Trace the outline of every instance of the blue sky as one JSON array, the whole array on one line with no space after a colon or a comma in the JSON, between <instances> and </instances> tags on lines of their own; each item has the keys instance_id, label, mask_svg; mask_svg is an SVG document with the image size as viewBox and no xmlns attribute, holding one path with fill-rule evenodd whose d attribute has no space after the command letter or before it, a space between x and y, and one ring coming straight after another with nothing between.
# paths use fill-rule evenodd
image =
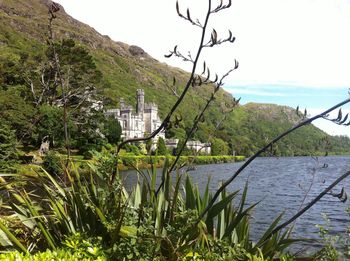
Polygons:
<instances>
[{"instance_id":1,"label":"blue sky","mask_svg":"<svg viewBox=\"0 0 350 261\"><path fill-rule=\"evenodd\" d=\"M302 112L306 109L309 116L313 116L320 113L338 103L346 99L349 95L349 88L345 87L329 88L322 88L284 85L273 84L267 85L253 85L231 86L226 86L225 90L231 93L236 97L241 97L241 104L245 104L250 102L263 103L271 103L281 105L286 105L295 108L298 106ZM332 135L345 135L350 136L350 127L340 126L328 121L320 119L313 122L314 125ZM342 110L344 114L350 113L350 106L343 106ZM337 117L338 110L330 114L331 119Z\"/></svg>"},{"instance_id":2,"label":"blue sky","mask_svg":"<svg viewBox=\"0 0 350 261\"><path fill-rule=\"evenodd\" d=\"M241 97L241 103L243 104L251 102L264 103L272 103L282 105L287 105L295 108L298 106L301 108L320 109L329 107L347 98L349 89L347 87L329 88L321 88L298 86L285 85L269 84L259 85L225 86L225 90L231 93L236 97Z\"/></svg>"}]
</instances>

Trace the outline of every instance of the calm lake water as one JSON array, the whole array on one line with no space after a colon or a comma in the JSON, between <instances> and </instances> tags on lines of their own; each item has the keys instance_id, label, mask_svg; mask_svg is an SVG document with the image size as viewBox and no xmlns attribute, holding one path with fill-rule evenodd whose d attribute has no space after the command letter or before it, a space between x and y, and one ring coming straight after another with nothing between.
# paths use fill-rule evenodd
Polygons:
<instances>
[{"instance_id":1,"label":"calm lake water","mask_svg":"<svg viewBox=\"0 0 350 261\"><path fill-rule=\"evenodd\" d=\"M312 183L312 186L308 194L305 203L309 202L338 177L346 172L350 170L350 157L329 157L316 158L306 157L264 158L258 158L244 171L237 178L228 188L228 191L235 191L243 188L246 181L249 180L248 203L253 203L261 200L261 203L254 210L252 219L251 232L253 239L258 239L276 217L280 213L284 212L284 221L297 212L300 207L302 201ZM326 195L322 200L297 220L293 234L296 237L300 237L318 239L318 230L315 225L318 224L325 224L322 213L327 214L331 222L331 227L332 233L340 233L345 234L346 228L350 223L350 219L346 212L350 201L343 203L336 198L330 195ZM194 183L198 184L200 188L204 188L209 176L211 176L210 189L214 192L220 182L228 179L243 163L227 164L205 165L197 166L196 170L188 172ZM126 179L127 186L129 186L137 180L137 175L131 171L127 171L122 174ZM350 177L336 187L333 192L338 194L343 186L349 194L350 192ZM317 243L312 243L312 248L317 247ZM303 246L311 247L303 242Z\"/></svg>"}]
</instances>

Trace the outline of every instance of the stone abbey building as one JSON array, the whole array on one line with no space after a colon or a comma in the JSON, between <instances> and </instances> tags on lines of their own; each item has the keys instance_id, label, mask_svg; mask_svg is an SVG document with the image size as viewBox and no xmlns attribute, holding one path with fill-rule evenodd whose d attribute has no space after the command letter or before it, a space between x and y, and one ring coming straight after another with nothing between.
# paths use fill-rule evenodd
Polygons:
<instances>
[{"instance_id":1,"label":"stone abbey building","mask_svg":"<svg viewBox=\"0 0 350 261\"><path fill-rule=\"evenodd\" d=\"M162 122L158 115L158 106L154 103L145 103L144 100L145 95L143 89L138 89L136 93L137 103L135 112L131 105L126 105L123 98L120 101L120 108L106 110L106 115L114 118L119 121L122 128L122 139L126 140L128 139L145 137L146 136L154 131L159 128ZM206 154L211 154L211 148L210 143L202 143L198 141L188 141L186 145L188 148L198 152L199 151ZM176 148L179 141L178 139L173 139L169 140L165 139L165 133L163 129L153 140L154 147L159 137L163 138L169 150L173 150Z\"/></svg>"},{"instance_id":2,"label":"stone abbey building","mask_svg":"<svg viewBox=\"0 0 350 261\"><path fill-rule=\"evenodd\" d=\"M136 112L131 105L126 105L123 99L120 100L120 108L107 110L106 114L118 120L122 128L122 137L124 140L134 138L138 138L143 137L151 133L157 129L162 123L158 115L158 106L153 103L144 103L144 90L138 88L137 93L137 99ZM156 137L157 141L159 136L165 139L165 134L163 130Z\"/></svg>"}]
</instances>

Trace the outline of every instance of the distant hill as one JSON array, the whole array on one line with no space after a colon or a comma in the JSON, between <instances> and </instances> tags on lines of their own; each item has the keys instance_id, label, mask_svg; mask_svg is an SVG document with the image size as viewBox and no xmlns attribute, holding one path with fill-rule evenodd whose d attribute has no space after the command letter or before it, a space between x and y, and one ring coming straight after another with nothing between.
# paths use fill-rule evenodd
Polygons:
<instances>
[{"instance_id":1,"label":"distant hill","mask_svg":"<svg viewBox=\"0 0 350 261\"><path fill-rule=\"evenodd\" d=\"M154 59L140 47L113 41L107 36L102 35L89 26L78 21L65 13L62 6L53 25L56 39L71 38L89 50L103 76L99 88L104 98L104 103L107 108L119 106L118 101L122 96L128 104L136 105L135 94L137 89L141 88L145 90L145 101L158 103L161 119L177 99L170 87L173 83L173 78L176 77L176 87L180 93L189 74L178 68L171 67ZM218 94L215 102L206 114L205 121L200 127L195 137L205 142L211 138L219 138L225 141L230 149L239 154L250 155L269 139L290 127L301 119L292 108L268 104L249 104L237 107L226 115L225 120L221 123L226 106L234 104L232 95L222 90ZM51 1L45 0L0 0L0 67L10 63L23 63L23 70L35 65L43 54L47 35L48 14L47 6ZM278 145L273 153L284 155L308 155L314 153L321 153L324 149L319 141L328 139L332 146L328 148L335 153L350 153L350 140L343 137L332 137L313 126L308 126L287 138ZM177 114L182 116L183 120L179 129L174 130L168 135L174 135L181 138L190 126L196 114L203 106L207 98L211 94L212 86L203 86L192 89L181 106ZM20 81L15 84L27 85L24 81Z\"/></svg>"}]
</instances>

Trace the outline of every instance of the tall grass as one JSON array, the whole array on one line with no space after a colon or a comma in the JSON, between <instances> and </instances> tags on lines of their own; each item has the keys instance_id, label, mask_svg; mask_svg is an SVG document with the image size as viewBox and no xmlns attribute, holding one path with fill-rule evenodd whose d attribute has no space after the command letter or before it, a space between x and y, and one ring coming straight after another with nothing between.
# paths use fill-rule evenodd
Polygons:
<instances>
[{"instance_id":1,"label":"tall grass","mask_svg":"<svg viewBox=\"0 0 350 261\"><path fill-rule=\"evenodd\" d=\"M79 234L82 239L98 239L105 253L112 258L121 260L127 256L147 260L179 260L188 258L192 255L201 256L207 259L219 254L240 260L249 260L247 256L259 258L271 258L280 256L283 251L293 241L286 239L286 234L277 234L268 239L263 237L255 244L251 239L249 232L250 215L257 203L247 206L246 198L248 190L248 183L239 197L238 191L231 192L223 190L218 199L205 217L200 218L200 214L207 206L212 197L209 187L209 180L202 194L187 174L175 173L177 178L173 181L168 170L169 160L165 161L162 177L165 185L156 193L157 174L155 168L146 172L138 172L143 176L128 193L120 179L113 186L109 186L108 177L113 160L101 154L99 159L90 164L90 171L82 176L73 164L68 172L68 180L66 184L58 180L42 169L35 175L1 174L0 181L4 202L0 227L0 244L6 249L17 249L18 251L31 253L48 249L55 250L67 247L66 241ZM16 221L19 225L11 230L4 225L4 220ZM268 234L277 224L278 218L264 234ZM18 228L32 233L19 233Z\"/></svg>"}]
</instances>

